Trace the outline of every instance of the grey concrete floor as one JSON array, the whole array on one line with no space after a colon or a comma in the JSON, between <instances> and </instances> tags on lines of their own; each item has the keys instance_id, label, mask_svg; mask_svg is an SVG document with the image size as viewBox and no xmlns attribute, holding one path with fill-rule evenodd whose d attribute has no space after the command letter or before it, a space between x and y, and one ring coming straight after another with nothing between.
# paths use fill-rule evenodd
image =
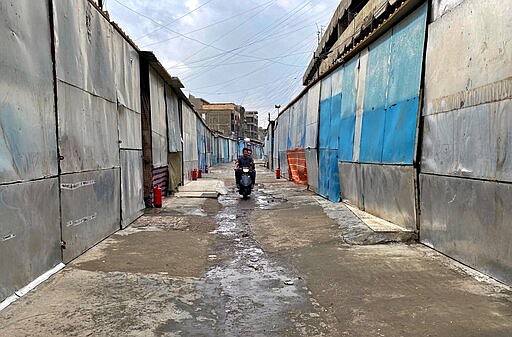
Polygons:
<instances>
[{"instance_id":1,"label":"grey concrete floor","mask_svg":"<svg viewBox=\"0 0 512 337\"><path fill-rule=\"evenodd\" d=\"M231 165L220 165L212 169L206 177L224 180L229 192L218 199L200 198L166 198L163 209L152 209L125 230L119 231L68 265L63 270L0 313L0 336L512 336L512 293L510 289L420 244L408 243L387 243L368 229L346 207L323 202L305 187L275 178L271 172L259 166L256 190L248 201L235 194Z\"/></svg>"}]
</instances>

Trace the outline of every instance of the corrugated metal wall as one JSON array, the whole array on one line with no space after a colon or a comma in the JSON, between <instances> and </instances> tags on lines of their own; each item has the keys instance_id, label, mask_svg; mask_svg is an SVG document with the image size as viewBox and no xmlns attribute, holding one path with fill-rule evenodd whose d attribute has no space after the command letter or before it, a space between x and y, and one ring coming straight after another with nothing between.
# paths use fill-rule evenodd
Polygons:
<instances>
[{"instance_id":1,"label":"corrugated metal wall","mask_svg":"<svg viewBox=\"0 0 512 337\"><path fill-rule=\"evenodd\" d=\"M181 102L151 64L155 61L137 50L108 20L96 7L86 0L60 0L37 2L22 0L0 7L0 40L4 51L2 55L0 87L3 94L0 103L0 210L3 220L0 225L0 302L49 270L73 259L118 229L127 225L142 213L146 163L142 161L143 147L147 150L148 184L152 185L152 173L167 175L168 162L177 162L176 179L181 183L181 153L183 144L188 165L197 169L199 155L203 166L211 164L214 137L188 105L183 106L184 138L181 137ZM222 138L222 161L232 160L236 154L236 141ZM51 46L55 47L55 64L52 57ZM61 238L66 248L61 250Z\"/></svg>"},{"instance_id":2,"label":"corrugated metal wall","mask_svg":"<svg viewBox=\"0 0 512 337\"><path fill-rule=\"evenodd\" d=\"M338 168L338 158L339 136L345 130L340 130L341 118L341 111L343 68L339 68L326 78L321 81L320 107L319 116L319 138L318 143L319 165L319 194L335 202L340 201L340 188Z\"/></svg>"},{"instance_id":3,"label":"corrugated metal wall","mask_svg":"<svg viewBox=\"0 0 512 337\"><path fill-rule=\"evenodd\" d=\"M419 100L426 26L427 4L421 6L360 53L309 89L304 95L282 112L276 122L276 138L274 142L274 159L278 164L284 177L288 177L285 151L304 146L309 187L331 201L338 202L341 197L370 212L410 229L416 229L416 200L414 160L419 112Z\"/></svg>"},{"instance_id":4,"label":"corrugated metal wall","mask_svg":"<svg viewBox=\"0 0 512 337\"><path fill-rule=\"evenodd\" d=\"M152 163L154 168L161 168L167 166L168 140L167 139L166 107L165 96L165 82L151 66L149 73L150 93L151 114L152 148Z\"/></svg>"},{"instance_id":5,"label":"corrugated metal wall","mask_svg":"<svg viewBox=\"0 0 512 337\"><path fill-rule=\"evenodd\" d=\"M197 138L197 142L198 164L198 169L201 169L204 173L207 163L207 152L206 141L207 129L202 119L198 117L196 118Z\"/></svg>"},{"instance_id":6,"label":"corrugated metal wall","mask_svg":"<svg viewBox=\"0 0 512 337\"><path fill-rule=\"evenodd\" d=\"M342 162L339 167L342 197L350 202L367 211L411 230L415 230L417 225L416 212L415 168L413 166L415 158L417 138L417 128L419 113L419 100L426 26L427 6L426 3L409 15L370 46L357 57L344 65L345 75L343 79L342 122L339 153ZM350 150L350 142L354 146Z\"/></svg>"},{"instance_id":7,"label":"corrugated metal wall","mask_svg":"<svg viewBox=\"0 0 512 337\"><path fill-rule=\"evenodd\" d=\"M197 119L198 118L193 109L186 103L182 102L183 137L183 164L184 184L192 180L192 169L198 169L199 164L198 150Z\"/></svg>"},{"instance_id":8,"label":"corrugated metal wall","mask_svg":"<svg viewBox=\"0 0 512 337\"><path fill-rule=\"evenodd\" d=\"M61 262L60 242L59 193L54 91L52 63L50 45L50 27L48 2L41 1L37 2L26 0L2 7L0 14L0 42L2 46L2 60L0 64L0 89L2 93L0 101L0 212L2 219L0 227L0 302L17 290Z\"/></svg>"},{"instance_id":9,"label":"corrugated metal wall","mask_svg":"<svg viewBox=\"0 0 512 337\"><path fill-rule=\"evenodd\" d=\"M320 81L308 90L307 96L306 123L306 135L305 139L306 157L306 165L308 172L308 183L311 190L318 192L319 190L318 153L317 147L318 141L318 131L320 95L320 89L321 83Z\"/></svg>"},{"instance_id":10,"label":"corrugated metal wall","mask_svg":"<svg viewBox=\"0 0 512 337\"><path fill-rule=\"evenodd\" d=\"M512 138L511 134L512 122L510 115L512 111L512 29L510 23L511 3L494 0L484 1L467 0L463 1L442 1L434 6L434 21L429 27L429 35L426 59L425 82L424 135L422 145L422 159L420 179L421 220L420 235L421 241L477 269L485 272L507 283L512 284L512 233L510 205L512 198Z\"/></svg>"},{"instance_id":11,"label":"corrugated metal wall","mask_svg":"<svg viewBox=\"0 0 512 337\"><path fill-rule=\"evenodd\" d=\"M140 88L140 65L138 52L124 38L119 32L113 29L112 36L115 76L119 130L121 178L121 226L124 228L143 213L144 206L143 199L143 175L142 152L141 115Z\"/></svg>"},{"instance_id":12,"label":"corrugated metal wall","mask_svg":"<svg viewBox=\"0 0 512 337\"><path fill-rule=\"evenodd\" d=\"M166 107L167 117L167 128L168 150L169 152L167 156L168 169L169 173L169 181L168 190L175 191L179 185L183 184L182 155L183 148L182 141L182 133L180 100L172 88L166 83L165 90Z\"/></svg>"},{"instance_id":13,"label":"corrugated metal wall","mask_svg":"<svg viewBox=\"0 0 512 337\"><path fill-rule=\"evenodd\" d=\"M63 175L61 179L62 237L67 244L63 254L63 261L67 262L78 256L90 247L118 229L120 225L120 160L118 136L113 130L118 130L117 96L113 61L112 28L109 23L88 1L82 0L69 1L55 0L54 5L55 36L58 41L56 45L56 58L59 130L58 142L61 156L61 171Z\"/></svg>"}]
</instances>

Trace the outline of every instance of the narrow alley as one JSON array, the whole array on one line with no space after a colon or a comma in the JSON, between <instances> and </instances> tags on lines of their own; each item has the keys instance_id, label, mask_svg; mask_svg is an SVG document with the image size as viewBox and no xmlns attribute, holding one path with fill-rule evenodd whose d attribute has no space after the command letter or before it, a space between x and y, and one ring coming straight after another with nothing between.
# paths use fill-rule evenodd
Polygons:
<instances>
[{"instance_id":1,"label":"narrow alley","mask_svg":"<svg viewBox=\"0 0 512 337\"><path fill-rule=\"evenodd\" d=\"M274 173L265 169L260 162L257 168L257 185L249 200L243 200L235 191L231 164L216 165L202 179L204 186L216 179L224 182L227 193L216 198L165 198L163 208L146 209L145 215L123 230L117 232L72 262L44 283L0 312L0 335L7 336L463 336L512 336L512 293L509 288L479 274L420 244L407 242L384 242L344 205L327 202L304 186L276 179Z\"/></svg>"}]
</instances>

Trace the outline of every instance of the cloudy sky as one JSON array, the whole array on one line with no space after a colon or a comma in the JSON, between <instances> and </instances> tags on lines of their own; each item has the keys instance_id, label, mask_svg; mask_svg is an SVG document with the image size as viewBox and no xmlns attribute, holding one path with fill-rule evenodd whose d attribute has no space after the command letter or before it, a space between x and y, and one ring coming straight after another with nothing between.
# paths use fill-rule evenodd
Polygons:
<instances>
[{"instance_id":1,"label":"cloudy sky","mask_svg":"<svg viewBox=\"0 0 512 337\"><path fill-rule=\"evenodd\" d=\"M185 86L184 92L214 102L231 102L242 105L248 110L257 110L260 116L260 126L266 126L268 113L274 118L277 112L274 106L278 104L284 107L302 90L302 77L317 45L318 31L326 27L340 0L150 0L104 0L104 6L111 16L142 50L152 50L172 76L178 76Z\"/></svg>"}]
</instances>

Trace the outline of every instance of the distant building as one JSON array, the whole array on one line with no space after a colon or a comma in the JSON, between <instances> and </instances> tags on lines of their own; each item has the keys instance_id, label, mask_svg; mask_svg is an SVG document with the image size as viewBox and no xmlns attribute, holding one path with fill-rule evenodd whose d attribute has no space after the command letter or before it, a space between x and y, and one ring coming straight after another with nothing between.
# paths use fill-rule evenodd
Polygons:
<instances>
[{"instance_id":1,"label":"distant building","mask_svg":"<svg viewBox=\"0 0 512 337\"><path fill-rule=\"evenodd\" d=\"M244 123L245 121L244 129L245 131L244 138L249 138L257 140L262 138L259 138L258 129L258 112L256 111L246 111L245 114L245 118Z\"/></svg>"},{"instance_id":2,"label":"distant building","mask_svg":"<svg viewBox=\"0 0 512 337\"><path fill-rule=\"evenodd\" d=\"M267 132L267 129L260 127L258 127L258 139L262 141L265 140Z\"/></svg>"},{"instance_id":3,"label":"distant building","mask_svg":"<svg viewBox=\"0 0 512 337\"><path fill-rule=\"evenodd\" d=\"M202 116L204 116L206 123L213 131L216 131L225 136L232 136L238 138L244 138L244 129L242 122L245 116L245 110L243 106L232 103L211 103L201 98L189 95L189 99L193 104L196 111Z\"/></svg>"}]
</instances>

